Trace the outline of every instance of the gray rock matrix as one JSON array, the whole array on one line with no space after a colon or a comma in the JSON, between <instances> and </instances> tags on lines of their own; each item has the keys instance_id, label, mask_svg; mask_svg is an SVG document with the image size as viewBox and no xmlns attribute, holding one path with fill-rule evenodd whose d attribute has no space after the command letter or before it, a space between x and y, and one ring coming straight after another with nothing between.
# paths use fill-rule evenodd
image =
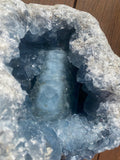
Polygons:
<instances>
[{"instance_id":1,"label":"gray rock matrix","mask_svg":"<svg viewBox=\"0 0 120 160\"><path fill-rule=\"evenodd\" d=\"M91 159L97 153L99 153L107 149L111 149L117 147L120 143L120 58L114 54L104 34L101 29L97 20L93 16L88 13L74 9L64 5L46 6L35 4L25 4L19 0L1 0L0 3L0 160L60 160L63 154L67 160L76 160ZM34 107L28 100L37 89L34 87L30 96L27 91L21 87L22 84L13 75L13 67L10 66L11 60L20 58L20 43L27 33L31 33L30 41L34 42L39 41L39 38L49 33L48 38L57 39L56 38L60 30L74 30L74 32L69 38L69 53L67 57L72 65L78 69L76 76L76 81L84 86L84 90L88 95L84 103L84 113L73 114L65 109L66 114L63 116L59 115L53 120L49 120L48 116L42 116L45 118L41 118L41 114L37 116L34 112ZM62 53L61 57L58 55L55 56L60 58L52 64L62 67L61 71L65 72L62 65L60 63L59 59L64 59L64 51L58 49L57 44L54 51L48 51L49 55L53 57L56 51ZM39 73L42 66L42 57L48 52L41 49L38 55L35 65L39 64ZM37 70L33 65L26 71L31 82L31 80L33 75L38 76ZM32 63L29 57L26 59L28 66ZM60 113L64 114L64 107L62 107ZM50 72L45 70L45 71L46 77ZM65 85L59 83L58 88ZM52 107L54 103L50 100L51 105ZM55 113L56 107L55 110L53 108L53 114ZM26 64L22 65L25 69ZM42 83L37 82L38 86ZM48 63L50 67L52 62ZM47 103L49 109L50 111L49 103ZM51 41L49 45L53 45ZM52 71L57 72L57 69ZM59 93L62 93L59 88ZM39 82L39 75L37 79ZM57 83L54 78L52 79ZM52 80L50 82L52 85ZM66 84L66 79L64 83Z\"/></svg>"}]
</instances>

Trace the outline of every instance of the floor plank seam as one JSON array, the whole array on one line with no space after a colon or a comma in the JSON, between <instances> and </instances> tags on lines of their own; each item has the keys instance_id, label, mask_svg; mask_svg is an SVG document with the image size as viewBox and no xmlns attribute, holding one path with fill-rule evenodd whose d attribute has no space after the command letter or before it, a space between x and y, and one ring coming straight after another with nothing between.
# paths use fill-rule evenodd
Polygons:
<instances>
[{"instance_id":1,"label":"floor plank seam","mask_svg":"<svg viewBox=\"0 0 120 160\"><path fill-rule=\"evenodd\" d=\"M77 2L77 0L74 0L74 3L73 8L76 8Z\"/></svg>"},{"instance_id":2,"label":"floor plank seam","mask_svg":"<svg viewBox=\"0 0 120 160\"><path fill-rule=\"evenodd\" d=\"M99 160L100 156L100 152L97 157L97 160Z\"/></svg>"}]
</instances>

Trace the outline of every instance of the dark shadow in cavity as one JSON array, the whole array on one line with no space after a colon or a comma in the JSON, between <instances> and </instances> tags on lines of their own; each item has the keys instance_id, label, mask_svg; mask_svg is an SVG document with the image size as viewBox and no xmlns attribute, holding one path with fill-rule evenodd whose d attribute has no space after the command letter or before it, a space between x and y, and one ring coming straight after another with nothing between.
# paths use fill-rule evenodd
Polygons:
<instances>
[{"instance_id":1,"label":"dark shadow in cavity","mask_svg":"<svg viewBox=\"0 0 120 160\"><path fill-rule=\"evenodd\" d=\"M22 89L26 91L29 95L36 82L38 74L39 76L41 71L39 67L40 64L42 66L45 61L45 56L41 55L40 59L38 58L40 49L41 50L50 50L56 48L60 48L66 51L66 55L69 51L69 42L71 37L75 31L74 29L69 29L65 28L67 29L62 29L56 32L50 31L41 36L30 34L32 33L28 32L27 33L23 39L21 39L21 42L19 46L20 53L20 57L15 59L12 59L9 65L13 68L13 72L12 73L14 77L18 80L21 85ZM85 115L86 114L84 111L84 106L86 99L88 96L87 92L86 92L82 89L84 85L76 82L76 76L78 69L71 64L70 66L70 70L72 74L68 79L69 83L71 87L70 100L69 98L71 105L71 110L73 114L75 113L79 114L80 113Z\"/></svg>"}]
</instances>

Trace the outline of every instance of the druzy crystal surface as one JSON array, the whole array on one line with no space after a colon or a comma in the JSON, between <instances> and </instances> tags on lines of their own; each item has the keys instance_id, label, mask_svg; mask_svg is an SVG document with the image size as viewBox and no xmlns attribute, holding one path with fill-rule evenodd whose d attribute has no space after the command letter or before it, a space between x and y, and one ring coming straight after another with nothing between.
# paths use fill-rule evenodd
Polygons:
<instances>
[{"instance_id":1,"label":"druzy crystal surface","mask_svg":"<svg viewBox=\"0 0 120 160\"><path fill-rule=\"evenodd\" d=\"M35 4L25 4L19 0L1 0L0 3L0 160L60 160L63 155L66 160L76 160L91 159L95 154L105 150L117 147L120 143L120 58L114 54L104 34L100 29L98 21L91 14L81 11L79 11L64 5L46 6Z\"/></svg>"}]
</instances>

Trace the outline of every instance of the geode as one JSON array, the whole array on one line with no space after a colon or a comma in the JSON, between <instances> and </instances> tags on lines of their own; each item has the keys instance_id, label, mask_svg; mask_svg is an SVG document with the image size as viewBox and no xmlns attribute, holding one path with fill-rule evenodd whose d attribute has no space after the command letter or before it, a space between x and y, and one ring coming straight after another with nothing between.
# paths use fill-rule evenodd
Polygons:
<instances>
[{"instance_id":1,"label":"geode","mask_svg":"<svg viewBox=\"0 0 120 160\"><path fill-rule=\"evenodd\" d=\"M113 53L104 34L101 30L98 22L93 16L88 13L74 9L64 5L46 6L35 4L25 4L19 0L1 0L0 5L0 114L0 160L60 160L63 155L66 160L77 160L90 159L96 154L108 149L117 147L120 143L120 60L118 56Z\"/></svg>"}]
</instances>

